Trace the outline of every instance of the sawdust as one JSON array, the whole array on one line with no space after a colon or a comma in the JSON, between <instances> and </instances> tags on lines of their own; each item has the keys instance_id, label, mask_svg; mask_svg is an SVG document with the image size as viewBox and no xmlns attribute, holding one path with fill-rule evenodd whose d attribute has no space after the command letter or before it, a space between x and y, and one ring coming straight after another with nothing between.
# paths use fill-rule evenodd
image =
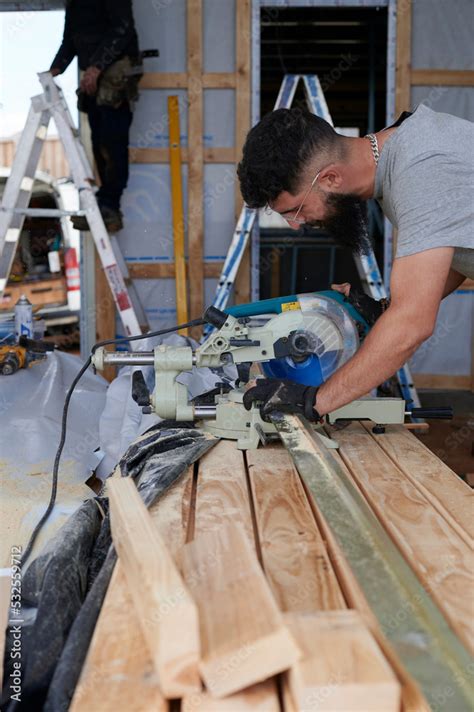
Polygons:
<instances>
[{"instance_id":1,"label":"sawdust","mask_svg":"<svg viewBox=\"0 0 474 712\"><path fill-rule=\"evenodd\" d=\"M0 567L10 566L11 546L25 546L31 533L47 506L51 491L52 476L48 463L44 461L26 465L24 471L7 460L0 460ZM85 499L92 497L93 493L78 476L77 463L72 460L67 460L60 466L57 503L48 521L41 532L35 545L34 552L38 553L43 546Z\"/></svg>"}]
</instances>

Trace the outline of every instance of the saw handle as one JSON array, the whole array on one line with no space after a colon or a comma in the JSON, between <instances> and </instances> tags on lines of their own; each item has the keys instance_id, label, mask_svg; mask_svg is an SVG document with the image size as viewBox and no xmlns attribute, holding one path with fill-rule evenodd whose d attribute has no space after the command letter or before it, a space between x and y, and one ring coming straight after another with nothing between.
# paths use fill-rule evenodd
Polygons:
<instances>
[{"instance_id":1,"label":"saw handle","mask_svg":"<svg viewBox=\"0 0 474 712\"><path fill-rule=\"evenodd\" d=\"M453 409L450 405L445 407L416 407L407 412L411 416L416 418L433 419L453 419Z\"/></svg>"},{"instance_id":2,"label":"saw handle","mask_svg":"<svg viewBox=\"0 0 474 712\"><path fill-rule=\"evenodd\" d=\"M146 384L142 370L137 371L133 372L132 379L132 399L140 406L147 409L150 407L150 392Z\"/></svg>"}]
</instances>

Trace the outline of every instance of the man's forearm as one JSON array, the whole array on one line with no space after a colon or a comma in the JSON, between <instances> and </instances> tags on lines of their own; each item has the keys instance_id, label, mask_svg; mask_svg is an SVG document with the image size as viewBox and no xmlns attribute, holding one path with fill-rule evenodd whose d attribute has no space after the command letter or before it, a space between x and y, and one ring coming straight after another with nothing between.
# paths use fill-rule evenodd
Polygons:
<instances>
[{"instance_id":1,"label":"man's forearm","mask_svg":"<svg viewBox=\"0 0 474 712\"><path fill-rule=\"evenodd\" d=\"M324 415L364 395L390 377L409 359L429 334L422 334L420 330L409 330L407 317L403 312L399 312L392 307L380 317L355 355L319 388L316 400L317 412Z\"/></svg>"}]
</instances>

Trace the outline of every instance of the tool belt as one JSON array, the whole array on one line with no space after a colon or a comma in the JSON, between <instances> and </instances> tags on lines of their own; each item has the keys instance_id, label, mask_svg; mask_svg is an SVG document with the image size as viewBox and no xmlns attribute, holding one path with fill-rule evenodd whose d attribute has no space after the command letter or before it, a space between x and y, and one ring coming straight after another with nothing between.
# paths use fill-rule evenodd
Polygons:
<instances>
[{"instance_id":1,"label":"tool belt","mask_svg":"<svg viewBox=\"0 0 474 712\"><path fill-rule=\"evenodd\" d=\"M138 98L138 85L143 73L143 65L140 58L131 58L126 56L111 64L101 75L98 82L98 90L96 96L96 103L100 106L109 106L117 109L123 102L134 103Z\"/></svg>"}]
</instances>

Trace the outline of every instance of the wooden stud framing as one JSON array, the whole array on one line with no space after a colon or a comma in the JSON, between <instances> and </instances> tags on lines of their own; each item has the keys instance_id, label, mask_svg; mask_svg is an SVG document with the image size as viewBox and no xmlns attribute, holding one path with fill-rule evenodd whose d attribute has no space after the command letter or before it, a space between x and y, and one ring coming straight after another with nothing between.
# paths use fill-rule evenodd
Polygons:
<instances>
[{"instance_id":1,"label":"wooden stud framing","mask_svg":"<svg viewBox=\"0 0 474 712\"><path fill-rule=\"evenodd\" d=\"M397 39L396 62L396 77L395 108L397 115L405 110L409 110L411 105L411 83L410 79L411 67L411 41L412 7L411 0L398 0L397 5Z\"/></svg>"},{"instance_id":2,"label":"wooden stud framing","mask_svg":"<svg viewBox=\"0 0 474 712\"><path fill-rule=\"evenodd\" d=\"M203 189L203 116L202 65L202 0L187 0L187 33L188 55L188 144L192 149L188 157L188 214L187 219L188 233L189 277L190 315L192 319L202 316L204 305L204 281L203 258L204 234Z\"/></svg>"},{"instance_id":3,"label":"wooden stud framing","mask_svg":"<svg viewBox=\"0 0 474 712\"><path fill-rule=\"evenodd\" d=\"M251 76L251 0L237 0L236 5L236 123L235 150L237 161L239 161L246 136L251 124ZM236 303L248 302L250 298L250 244L248 244L242 259L235 283L235 290L234 295ZM236 211L236 219L239 215L242 205L242 200L239 185L237 180L235 197Z\"/></svg>"},{"instance_id":4,"label":"wooden stud framing","mask_svg":"<svg viewBox=\"0 0 474 712\"><path fill-rule=\"evenodd\" d=\"M130 275L132 279L163 279L175 277L175 266L173 262L161 263L136 262L128 265ZM222 269L223 261L204 263L203 268L205 278L219 278ZM188 270L187 264L186 269Z\"/></svg>"},{"instance_id":5,"label":"wooden stud framing","mask_svg":"<svg viewBox=\"0 0 474 712\"><path fill-rule=\"evenodd\" d=\"M167 89L188 88L188 73L150 73L145 73L142 78L139 85L140 89ZM236 77L234 73L217 72L215 73L208 73L202 74L202 84L203 88L235 88L236 84Z\"/></svg>"},{"instance_id":6,"label":"wooden stud framing","mask_svg":"<svg viewBox=\"0 0 474 712\"><path fill-rule=\"evenodd\" d=\"M464 70L423 69L413 69L411 72L411 84L416 85L429 86L433 85L454 86L461 86L470 87L474 86L474 71Z\"/></svg>"},{"instance_id":7,"label":"wooden stud framing","mask_svg":"<svg viewBox=\"0 0 474 712\"><path fill-rule=\"evenodd\" d=\"M144 163L148 164L159 163L168 163L169 157L169 152L167 148L147 148L129 147L129 161L132 163ZM204 163L234 163L236 156L235 148L230 147L213 147L203 149L203 159ZM183 163L187 163L189 153L188 148L181 148L181 159Z\"/></svg>"}]
</instances>

